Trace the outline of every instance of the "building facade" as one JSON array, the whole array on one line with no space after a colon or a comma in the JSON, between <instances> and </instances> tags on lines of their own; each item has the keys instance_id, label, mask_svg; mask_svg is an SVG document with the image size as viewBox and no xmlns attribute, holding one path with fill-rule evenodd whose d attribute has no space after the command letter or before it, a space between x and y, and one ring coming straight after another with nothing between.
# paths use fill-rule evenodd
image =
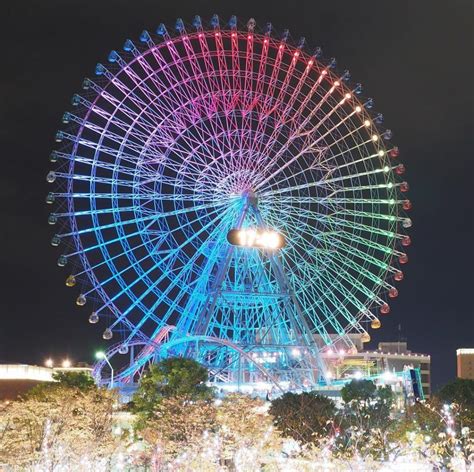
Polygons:
<instances>
[{"instance_id":1,"label":"building facade","mask_svg":"<svg viewBox=\"0 0 474 472\"><path fill-rule=\"evenodd\" d=\"M457 358L457 377L463 379L470 379L474 380L474 348L461 348L456 350Z\"/></svg>"},{"instance_id":2,"label":"building facade","mask_svg":"<svg viewBox=\"0 0 474 472\"><path fill-rule=\"evenodd\" d=\"M345 350L337 347L323 355L327 366L329 375L333 381L355 378L369 378L389 374L399 373L411 369L418 369L420 373L421 383L424 398L429 398L431 394L431 357L427 354L415 353L408 349L407 342L380 342L376 350L365 350L360 335L351 335L352 340L357 350Z\"/></svg>"},{"instance_id":3,"label":"building facade","mask_svg":"<svg viewBox=\"0 0 474 472\"><path fill-rule=\"evenodd\" d=\"M32 388L41 383L48 382L53 382L53 373L60 371L84 372L91 373L91 367L84 364L81 366L59 367L47 367L23 364L0 364L0 401L13 400L22 395Z\"/></svg>"}]
</instances>

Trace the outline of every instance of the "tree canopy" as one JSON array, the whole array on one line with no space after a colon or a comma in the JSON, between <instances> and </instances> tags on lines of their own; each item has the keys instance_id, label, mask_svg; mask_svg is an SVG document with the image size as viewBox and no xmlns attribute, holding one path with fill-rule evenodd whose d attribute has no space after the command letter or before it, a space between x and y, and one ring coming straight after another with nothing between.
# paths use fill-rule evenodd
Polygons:
<instances>
[{"instance_id":1,"label":"tree canopy","mask_svg":"<svg viewBox=\"0 0 474 472\"><path fill-rule=\"evenodd\" d=\"M313 392L305 392L298 394L289 392L272 401L269 412L274 418L275 424L284 436L291 437L296 440L308 443L314 442L319 436L327 433L331 423L331 419L335 416L336 408L334 402L325 396L319 395Z\"/></svg>"},{"instance_id":2,"label":"tree canopy","mask_svg":"<svg viewBox=\"0 0 474 472\"><path fill-rule=\"evenodd\" d=\"M448 403L456 403L463 407L474 409L474 380L470 379L463 379L459 378L442 387L436 395L441 401Z\"/></svg>"},{"instance_id":3,"label":"tree canopy","mask_svg":"<svg viewBox=\"0 0 474 472\"><path fill-rule=\"evenodd\" d=\"M168 358L156 364L151 365L148 372L143 375L136 393L133 398L133 408L135 412L144 414L146 416L152 414L157 404L164 398L179 397L186 400L207 400L214 396L213 389L207 386L208 374L207 369L194 360L185 358Z\"/></svg>"},{"instance_id":4,"label":"tree canopy","mask_svg":"<svg viewBox=\"0 0 474 472\"><path fill-rule=\"evenodd\" d=\"M97 460L106 460L117 447L116 440L112 434L113 414L116 395L113 391L97 388L82 376L75 373L68 372L55 382L44 383L34 388L23 398L0 406L0 463L5 460L14 470L56 470L56 465L61 463L65 470L78 470L77 464L93 463Z\"/></svg>"}]
</instances>

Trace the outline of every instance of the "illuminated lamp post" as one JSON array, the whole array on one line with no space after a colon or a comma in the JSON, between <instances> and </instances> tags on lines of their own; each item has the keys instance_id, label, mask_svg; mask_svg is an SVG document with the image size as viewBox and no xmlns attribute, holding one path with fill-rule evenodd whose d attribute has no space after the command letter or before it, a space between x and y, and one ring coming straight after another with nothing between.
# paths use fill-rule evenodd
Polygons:
<instances>
[{"instance_id":1,"label":"illuminated lamp post","mask_svg":"<svg viewBox=\"0 0 474 472\"><path fill-rule=\"evenodd\" d=\"M96 359L101 360L103 359L108 365L111 371L110 386L111 390L113 388L114 380L114 372L113 368L106 355L104 351L97 351L95 355Z\"/></svg>"}]
</instances>

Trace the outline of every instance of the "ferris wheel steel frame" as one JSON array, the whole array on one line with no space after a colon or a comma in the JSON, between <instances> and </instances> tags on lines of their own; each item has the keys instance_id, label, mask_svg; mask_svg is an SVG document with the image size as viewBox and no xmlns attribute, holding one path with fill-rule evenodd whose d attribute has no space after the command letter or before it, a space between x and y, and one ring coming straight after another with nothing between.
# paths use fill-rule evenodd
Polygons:
<instances>
[{"instance_id":1,"label":"ferris wheel steel frame","mask_svg":"<svg viewBox=\"0 0 474 472\"><path fill-rule=\"evenodd\" d=\"M404 249L412 242L404 230L412 225L404 212L411 209L411 202L401 195L410 188L401 178L406 168L397 162L399 149L391 143L392 131L382 128L383 116L372 111L373 99L361 99L361 84L351 84L349 71L337 75L334 59L325 60L319 47L310 54L303 38L294 44L286 30L278 38L269 23L259 32L253 19L241 30L234 16L224 28L215 14L207 30L198 16L190 29L177 19L174 37L161 23L155 36L144 30L137 43L127 39L121 52L111 51L108 65L96 64L96 79L85 79L82 93L73 96L74 111L64 113L63 122L67 127L56 134L58 146L49 159L58 166L46 176L58 188L47 195L47 203L58 206L48 219L50 224L64 223L50 242L62 248L57 265L71 269L65 285L80 287L77 305L93 304L90 323L104 322L104 340L117 335L121 341L110 348L108 357L129 356L128 365L118 372L117 381L129 382L149 364L169 355L191 356L210 368L211 377L257 383L261 377L296 388L313 385L326 376L323 355L336 344L355 349L349 333L360 333L368 342L368 326L380 328L379 312L384 316L391 310L386 300L399 294L393 283L404 278L399 266L409 261ZM278 250L233 247L225 240L229 229L259 228L280 231L288 245ZM98 362L93 373L99 378L106 363Z\"/></svg>"}]
</instances>

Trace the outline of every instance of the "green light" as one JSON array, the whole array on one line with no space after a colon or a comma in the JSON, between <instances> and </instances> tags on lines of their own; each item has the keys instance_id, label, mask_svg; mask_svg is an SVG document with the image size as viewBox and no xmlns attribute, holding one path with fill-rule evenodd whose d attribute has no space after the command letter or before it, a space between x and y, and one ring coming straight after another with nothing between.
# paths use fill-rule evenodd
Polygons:
<instances>
[{"instance_id":1,"label":"green light","mask_svg":"<svg viewBox=\"0 0 474 472\"><path fill-rule=\"evenodd\" d=\"M105 357L105 352L103 351L97 351L95 354L96 359L101 360L99 359L104 359Z\"/></svg>"},{"instance_id":2,"label":"green light","mask_svg":"<svg viewBox=\"0 0 474 472\"><path fill-rule=\"evenodd\" d=\"M390 168L389 166L385 166L383 169L383 170L385 173L389 172Z\"/></svg>"}]
</instances>

